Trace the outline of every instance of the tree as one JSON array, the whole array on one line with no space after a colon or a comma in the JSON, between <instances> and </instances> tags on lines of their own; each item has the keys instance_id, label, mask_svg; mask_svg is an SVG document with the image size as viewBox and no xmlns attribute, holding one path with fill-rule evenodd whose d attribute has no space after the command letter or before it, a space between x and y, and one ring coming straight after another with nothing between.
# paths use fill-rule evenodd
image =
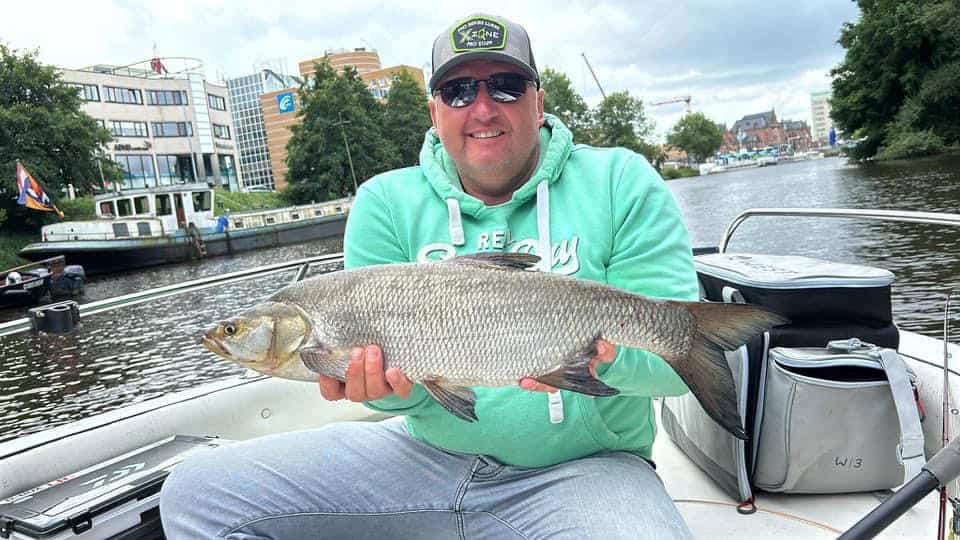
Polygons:
<instances>
[{"instance_id":1,"label":"tree","mask_svg":"<svg viewBox=\"0 0 960 540\"><path fill-rule=\"evenodd\" d=\"M859 0L861 15L859 21L843 25L839 42L846 50L845 59L831 71L833 78L832 118L843 131L864 138L852 155L859 158L871 157L883 146L902 146L907 141L942 141L949 144L960 142L960 124L955 111L960 110L960 15L955 0Z\"/></svg>"},{"instance_id":2,"label":"tree","mask_svg":"<svg viewBox=\"0 0 960 540\"><path fill-rule=\"evenodd\" d=\"M403 70L394 79L387 97L386 107L383 124L386 136L392 140L398 151L401 166L411 166L419 163L419 155L426 132L432 125L425 91L407 71Z\"/></svg>"},{"instance_id":3,"label":"tree","mask_svg":"<svg viewBox=\"0 0 960 540\"><path fill-rule=\"evenodd\" d=\"M643 108L642 100L632 97L627 90L608 95L597 107L593 115L594 121L594 127L592 143L598 146L618 146L630 149L643 154L651 163L656 161L659 156L659 148L645 140L653 131L654 127L653 122L646 118Z\"/></svg>"},{"instance_id":4,"label":"tree","mask_svg":"<svg viewBox=\"0 0 960 540\"><path fill-rule=\"evenodd\" d=\"M667 138L667 142L684 150L696 162L702 162L707 157L712 155L719 149L723 142L723 131L721 127L706 117L703 113L698 112L685 115L673 128Z\"/></svg>"},{"instance_id":5,"label":"tree","mask_svg":"<svg viewBox=\"0 0 960 540\"><path fill-rule=\"evenodd\" d=\"M574 141L585 143L591 141L591 117L589 108L583 98L574 90L568 77L564 74L547 67L541 73L541 87L545 90L544 101L544 112L555 115L572 131Z\"/></svg>"},{"instance_id":6,"label":"tree","mask_svg":"<svg viewBox=\"0 0 960 540\"><path fill-rule=\"evenodd\" d=\"M383 134L384 108L373 97L353 67L349 66L339 75L328 63L317 64L314 76L299 87L300 109L298 114L301 122L291 128L293 133L287 146L288 180L285 196L292 203L300 204L312 201L322 201L349 195L355 193L350 164L351 158L358 184L379 173L397 167L400 162L396 146ZM344 136L349 146L349 158L344 141Z\"/></svg>"},{"instance_id":7,"label":"tree","mask_svg":"<svg viewBox=\"0 0 960 540\"><path fill-rule=\"evenodd\" d=\"M16 187L13 181L16 161L20 160L42 185L49 196L55 201L64 187L71 183L81 194L100 184L100 160L106 178L117 179L117 168L103 155L103 147L111 138L110 133L98 125L95 120L80 110L81 102L75 88L65 85L56 70L37 61L37 52L19 52L0 44L0 217L6 215L13 227L36 226L51 218L49 214L26 210L16 205Z\"/></svg>"}]
</instances>

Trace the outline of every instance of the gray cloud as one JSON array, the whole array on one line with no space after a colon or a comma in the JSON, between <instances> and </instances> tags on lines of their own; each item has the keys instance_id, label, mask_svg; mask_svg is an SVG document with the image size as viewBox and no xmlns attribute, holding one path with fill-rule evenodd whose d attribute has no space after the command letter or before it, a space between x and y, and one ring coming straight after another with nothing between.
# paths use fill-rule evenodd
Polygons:
<instances>
[{"instance_id":1,"label":"gray cloud","mask_svg":"<svg viewBox=\"0 0 960 540\"><path fill-rule=\"evenodd\" d=\"M853 2L830 0L705 1L680 2L664 0L581 0L562 4L544 1L488 0L483 10L504 15L525 25L531 34L538 63L564 71L590 104L601 98L580 54L585 52L607 91L627 90L648 102L676 95L693 95L695 108L727 124L744 114L777 106L778 112L800 119L809 119L809 92L828 88L827 71L844 56L836 42L842 22L855 20L859 11ZM7 25L1 38L16 47L39 48L41 60L70 68L101 63L123 64L151 57L154 42L160 55L199 57L208 65L208 77L243 75L253 70L256 62L283 57L290 72L296 72L297 62L322 55L325 50L363 46L378 48L384 65L406 64L429 69L429 49L435 35L453 21L470 13L456 3L398 2L356 0L346 3L323 3L312 0L286 0L281 2L202 0L167 0L162 3L93 1L63 4L54 12L32 1L5 5L5 15L21 24ZM680 117L683 106L648 108L662 133Z\"/></svg>"}]
</instances>

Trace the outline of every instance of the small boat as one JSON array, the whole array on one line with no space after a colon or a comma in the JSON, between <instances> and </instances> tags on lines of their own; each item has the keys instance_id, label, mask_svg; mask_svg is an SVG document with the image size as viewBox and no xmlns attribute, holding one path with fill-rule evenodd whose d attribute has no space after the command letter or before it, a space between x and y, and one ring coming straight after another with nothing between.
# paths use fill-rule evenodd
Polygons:
<instances>
[{"instance_id":1,"label":"small boat","mask_svg":"<svg viewBox=\"0 0 960 540\"><path fill-rule=\"evenodd\" d=\"M157 537L160 527L157 505L163 477L187 455L238 440L352 420L379 421L386 417L356 403L323 401L315 385L248 373L106 412L0 444L0 535L20 532L20 538L38 538L40 529L50 535L89 532L91 537L102 538L135 531L141 536ZM868 492L794 495L763 492L756 499L752 515L738 513L739 501L732 498L661 430L652 451L663 482L696 538L832 538L847 530L894 493L889 490ZM925 447L936 452L945 446L940 433L941 388L960 396L960 373L949 369L952 379L945 381L944 357L960 358L960 347L942 340L899 329L899 354L918 379L918 400L928 411L923 430ZM330 254L212 277L81 306L81 315L152 300L175 293L188 293L213 286L297 269L295 281L303 278L310 266L336 262L339 256ZM730 237L739 224L751 216L811 216L869 219L960 226L960 215L952 214L834 209L758 209L744 212L731 224L718 247L699 251L724 253ZM887 527L880 537L934 538L938 528L938 501L935 493L912 502L908 511ZM0 336L29 328L27 320L0 324Z\"/></svg>"},{"instance_id":2,"label":"small boat","mask_svg":"<svg viewBox=\"0 0 960 540\"><path fill-rule=\"evenodd\" d=\"M85 276L83 267L74 265L66 266L64 256L57 256L9 269L0 273L0 308L24 306L37 304L44 298L53 299L80 295L83 291Z\"/></svg>"},{"instance_id":3,"label":"small boat","mask_svg":"<svg viewBox=\"0 0 960 540\"><path fill-rule=\"evenodd\" d=\"M352 199L347 198L321 203L267 210L230 213L214 216L215 192L205 182L127 190L121 192L97 195L95 199L96 220L68 221L44 226L41 233L42 241L30 244L21 250L20 256L33 261L64 254L68 263L82 265L88 274L106 273L221 255L342 235Z\"/></svg>"}]
</instances>

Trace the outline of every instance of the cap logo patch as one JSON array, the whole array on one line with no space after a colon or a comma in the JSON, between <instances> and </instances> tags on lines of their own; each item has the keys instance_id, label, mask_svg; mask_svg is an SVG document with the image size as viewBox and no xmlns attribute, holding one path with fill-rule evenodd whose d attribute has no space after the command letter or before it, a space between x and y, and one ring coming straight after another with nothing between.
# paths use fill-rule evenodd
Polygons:
<instances>
[{"instance_id":1,"label":"cap logo patch","mask_svg":"<svg viewBox=\"0 0 960 540\"><path fill-rule=\"evenodd\" d=\"M507 31L504 25L494 20L483 18L473 18L456 27L451 34L452 48L455 53L479 50L496 50L505 48Z\"/></svg>"}]
</instances>

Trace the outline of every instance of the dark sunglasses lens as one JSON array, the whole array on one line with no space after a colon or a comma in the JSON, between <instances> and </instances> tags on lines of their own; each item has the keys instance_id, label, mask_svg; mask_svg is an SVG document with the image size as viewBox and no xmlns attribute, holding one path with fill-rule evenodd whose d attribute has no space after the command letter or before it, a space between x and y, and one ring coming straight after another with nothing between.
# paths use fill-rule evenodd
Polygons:
<instances>
[{"instance_id":1,"label":"dark sunglasses lens","mask_svg":"<svg viewBox=\"0 0 960 540\"><path fill-rule=\"evenodd\" d=\"M493 100L500 102L513 102L520 98L526 91L528 80L522 76L517 74L498 74L490 77L487 81L487 88Z\"/></svg>"},{"instance_id":2,"label":"dark sunglasses lens","mask_svg":"<svg viewBox=\"0 0 960 540\"><path fill-rule=\"evenodd\" d=\"M453 79L446 83L439 88L440 97L446 105L456 108L464 107L470 104L476 99L478 82L470 78Z\"/></svg>"}]
</instances>

